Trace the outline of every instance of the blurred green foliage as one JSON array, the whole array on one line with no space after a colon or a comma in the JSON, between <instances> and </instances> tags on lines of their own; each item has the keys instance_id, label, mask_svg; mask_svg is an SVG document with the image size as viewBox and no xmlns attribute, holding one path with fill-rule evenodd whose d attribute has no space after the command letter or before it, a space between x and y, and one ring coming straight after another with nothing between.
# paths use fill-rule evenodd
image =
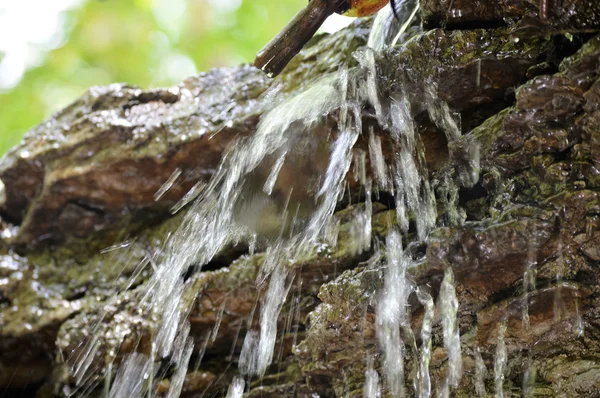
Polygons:
<instances>
[{"instance_id":1,"label":"blurred green foliage","mask_svg":"<svg viewBox=\"0 0 600 398\"><path fill-rule=\"evenodd\" d=\"M308 0L84 0L79 6L66 12L65 38L59 47L46 53L38 64L26 72L19 84L9 91L0 92L0 155L17 143L26 131L75 99L91 86L125 82L143 87L163 86L177 84L188 75L214 67L235 65L252 61L256 52L278 32Z\"/></svg>"}]
</instances>

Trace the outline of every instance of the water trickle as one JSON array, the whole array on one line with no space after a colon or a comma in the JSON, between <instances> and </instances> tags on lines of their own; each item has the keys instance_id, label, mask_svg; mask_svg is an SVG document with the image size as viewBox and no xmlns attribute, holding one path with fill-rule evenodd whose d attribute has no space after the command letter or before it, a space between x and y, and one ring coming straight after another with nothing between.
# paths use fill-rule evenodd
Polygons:
<instances>
[{"instance_id":1,"label":"water trickle","mask_svg":"<svg viewBox=\"0 0 600 398\"><path fill-rule=\"evenodd\" d=\"M271 195L280 171L283 166L285 159L286 154L284 153L280 155L272 169L272 170L264 185L263 190L267 195Z\"/></svg>"},{"instance_id":2,"label":"water trickle","mask_svg":"<svg viewBox=\"0 0 600 398\"><path fill-rule=\"evenodd\" d=\"M478 397L486 397L487 395L485 384L485 378L487 374L487 368L481 354L479 348L474 352L475 362L475 386L476 392Z\"/></svg>"},{"instance_id":3,"label":"water trickle","mask_svg":"<svg viewBox=\"0 0 600 398\"><path fill-rule=\"evenodd\" d=\"M391 231L388 235L386 241L386 261L387 265L384 284L377 310L377 333L384 359L384 373L391 397L401 397L405 396L404 373L404 354L405 350L404 343L400 335L400 329L408 320L407 303L412 287L406 276L406 272L409 265L409 260L403 251L401 236L398 231Z\"/></svg>"},{"instance_id":4,"label":"water trickle","mask_svg":"<svg viewBox=\"0 0 600 398\"><path fill-rule=\"evenodd\" d=\"M367 46L377 51L383 50L386 45L392 41L396 33L398 25L394 17L391 5L389 3L377 13L372 26L368 40Z\"/></svg>"},{"instance_id":5,"label":"water trickle","mask_svg":"<svg viewBox=\"0 0 600 398\"><path fill-rule=\"evenodd\" d=\"M243 378L242 378L238 376L233 379L233 380L229 388L227 393L226 398L242 398L245 386L245 382Z\"/></svg>"},{"instance_id":6,"label":"water trickle","mask_svg":"<svg viewBox=\"0 0 600 398\"><path fill-rule=\"evenodd\" d=\"M157 201L161 199L173 186L183 171L179 168L177 168L172 174L169 178L154 195L154 200Z\"/></svg>"},{"instance_id":7,"label":"water trickle","mask_svg":"<svg viewBox=\"0 0 600 398\"><path fill-rule=\"evenodd\" d=\"M182 338L187 334L189 334L189 328L188 333L182 334L181 343L175 345L181 347L181 348L177 354L173 356L173 361L176 365L176 369L174 374L171 379L169 390L167 394L167 398L176 398L180 396L188 369L194 346L193 341L190 337Z\"/></svg>"},{"instance_id":8,"label":"water trickle","mask_svg":"<svg viewBox=\"0 0 600 398\"><path fill-rule=\"evenodd\" d=\"M448 368L447 381L449 386L455 388L457 387L462 376L462 364L461 345L459 331L459 326L457 320L458 304L458 300L456 296L453 272L451 268L447 268L444 275L438 299L438 305L440 313L443 330L443 335L444 347L446 348L448 357Z\"/></svg>"},{"instance_id":9,"label":"water trickle","mask_svg":"<svg viewBox=\"0 0 600 398\"><path fill-rule=\"evenodd\" d=\"M366 156L366 152L362 150L356 150L355 153L353 167L353 173L355 182L359 182L364 187L367 183L367 177Z\"/></svg>"},{"instance_id":10,"label":"water trickle","mask_svg":"<svg viewBox=\"0 0 600 398\"><path fill-rule=\"evenodd\" d=\"M527 366L524 372L523 377L523 384L522 388L523 392L523 398L529 398L534 396L534 388L536 376L536 369L530 357L527 362Z\"/></svg>"},{"instance_id":11,"label":"water trickle","mask_svg":"<svg viewBox=\"0 0 600 398\"><path fill-rule=\"evenodd\" d=\"M264 298L263 304L261 308L260 323L261 330L257 348L254 352L256 356L256 369L250 373L262 376L273 359L273 355L277 334L277 326L278 316L273 316L279 314L291 285L286 283L287 273L284 267L276 267L271 277L269 284L269 288Z\"/></svg>"},{"instance_id":12,"label":"water trickle","mask_svg":"<svg viewBox=\"0 0 600 398\"><path fill-rule=\"evenodd\" d=\"M122 398L139 397L143 395L146 378L148 377L149 365L148 356L141 354L135 353L127 357L124 362L120 367L110 392L110 398Z\"/></svg>"},{"instance_id":13,"label":"water trickle","mask_svg":"<svg viewBox=\"0 0 600 398\"><path fill-rule=\"evenodd\" d=\"M504 384L505 375L507 359L507 350L505 342L505 335L507 328L507 321L503 320L499 325L498 330L498 340L496 348L494 364L495 395L495 398L503 398L504 396L503 384Z\"/></svg>"},{"instance_id":14,"label":"water trickle","mask_svg":"<svg viewBox=\"0 0 600 398\"><path fill-rule=\"evenodd\" d=\"M198 181L192 188L192 189L185 194L179 202L175 204L171 210L172 213L175 214L198 198L198 197L202 192L206 185L203 181Z\"/></svg>"},{"instance_id":15,"label":"water trickle","mask_svg":"<svg viewBox=\"0 0 600 398\"><path fill-rule=\"evenodd\" d=\"M369 138L369 151L371 166L373 170L375 179L380 189L386 191L389 189L389 182L387 168L382 149L381 141L380 137L376 136L371 130Z\"/></svg>"},{"instance_id":16,"label":"water trickle","mask_svg":"<svg viewBox=\"0 0 600 398\"><path fill-rule=\"evenodd\" d=\"M371 248L372 219L373 207L371 196L371 184L369 181L365 187L365 196L366 198L364 206L356 211L350 225L349 238L350 251L354 254L359 254Z\"/></svg>"},{"instance_id":17,"label":"water trickle","mask_svg":"<svg viewBox=\"0 0 600 398\"><path fill-rule=\"evenodd\" d=\"M365 383L363 389L363 398L381 398L381 389L379 379L379 375L377 371L373 368L372 359L369 359L367 368L365 372Z\"/></svg>"},{"instance_id":18,"label":"water trickle","mask_svg":"<svg viewBox=\"0 0 600 398\"><path fill-rule=\"evenodd\" d=\"M537 257L536 249L532 241L530 242L528 250L523 280L523 288L522 321L524 328L528 329L530 327L529 306L528 300L529 292L536 289ZM532 232L534 237L536 234L535 223Z\"/></svg>"},{"instance_id":19,"label":"water trickle","mask_svg":"<svg viewBox=\"0 0 600 398\"><path fill-rule=\"evenodd\" d=\"M573 327L576 336L579 337L583 336L584 332L584 325L579 306L579 300L577 297L575 300L575 320L574 329Z\"/></svg>"},{"instance_id":20,"label":"water trickle","mask_svg":"<svg viewBox=\"0 0 600 398\"><path fill-rule=\"evenodd\" d=\"M6 189L5 185L1 179L0 180L0 207L3 207L6 203L7 198L6 195Z\"/></svg>"},{"instance_id":21,"label":"water trickle","mask_svg":"<svg viewBox=\"0 0 600 398\"><path fill-rule=\"evenodd\" d=\"M395 0L396 15L400 18L396 19L392 10L391 4L389 4L378 12L374 20L368 40L367 46L377 51L383 50L389 45L394 45L397 43L403 43L420 30L420 21L417 17L417 13L419 9L419 0Z\"/></svg>"},{"instance_id":22,"label":"water trickle","mask_svg":"<svg viewBox=\"0 0 600 398\"><path fill-rule=\"evenodd\" d=\"M407 99L401 98L392 101L390 105L390 125L391 135L398 152L393 169L395 188L394 192L396 204L398 222L403 232L407 232L409 227L409 215L413 213L419 240L424 240L435 223L437 213L434 195L427 177L427 170L425 164L424 149L422 143L417 139L415 126L411 116L410 105Z\"/></svg>"},{"instance_id":23,"label":"water trickle","mask_svg":"<svg viewBox=\"0 0 600 398\"><path fill-rule=\"evenodd\" d=\"M429 366L431 358L432 340L432 327L434 315L434 303L433 299L429 293L420 287L417 291L417 298L425 310L421 327L421 349L419 361L418 376L418 387L417 389L419 398L429 398L431 394L431 384Z\"/></svg>"}]
</instances>

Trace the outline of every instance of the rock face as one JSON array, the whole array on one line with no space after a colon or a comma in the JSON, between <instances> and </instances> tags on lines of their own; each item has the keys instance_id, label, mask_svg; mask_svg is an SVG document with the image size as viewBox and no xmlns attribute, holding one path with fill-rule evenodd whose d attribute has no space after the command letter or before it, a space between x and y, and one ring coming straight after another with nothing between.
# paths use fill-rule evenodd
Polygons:
<instances>
[{"instance_id":1,"label":"rock face","mask_svg":"<svg viewBox=\"0 0 600 398\"><path fill-rule=\"evenodd\" d=\"M436 95L460 115L462 135L449 143L424 110L415 115L438 204L437 226L426 241L415 248L422 260L408 272L416 285L429 287L435 300L445 273L452 268L455 281L464 373L455 396L498 393L498 382L508 396L600 396L600 196L600 7L596 1L458 1L422 0L421 16L427 28L404 45L374 56L378 97L392 98L402 90L417 110L428 86L436 86ZM172 216L169 210L192 188L208 181L226 148L255 130L260 115L275 104L298 93L318 77L356 64L351 52L365 45L371 22L363 20L334 35L316 38L275 81L249 66L214 70L187 80L175 88L148 91L122 85L91 89L83 97L28 133L23 142L0 161L0 212L3 230L0 251L0 388L13 395L64 396L82 394L67 366L85 357L85 342L97 335L100 355L90 359L93 383L100 386L108 362L119 363L127 352L146 352L154 321L139 316L131 299L152 273L151 254L163 250L168 235L179 225L182 215ZM289 267L295 278L280 318L275 360L265 376L247 385L248 396L362 396L368 365L380 373L384 364L377 345L375 304L385 270L373 259L379 243L395 222L394 210L383 194L375 198L371 249L361 251L352 240L351 223L362 203L338 211L341 227L336 250L326 250ZM189 317L196 349L183 388L183 396L224 395L235 373L244 335L256 329L255 305L264 292L254 281L265 254L241 255L246 249L231 248L186 282L198 293ZM449 367L438 313L434 318L430 369L434 390L441 390ZM355 148L366 148L370 129L383 141L383 154L388 160L396 155L385 146L390 134L366 109L363 113L364 135ZM477 183L460 181L474 143L479 146L480 174ZM419 336L425 308L414 296L410 300L414 335ZM166 363L157 393L167 391L173 371ZM173 187L158 199L154 195L170 177ZM446 186L449 180L465 186L450 196ZM408 353L408 365L418 360Z\"/></svg>"}]
</instances>

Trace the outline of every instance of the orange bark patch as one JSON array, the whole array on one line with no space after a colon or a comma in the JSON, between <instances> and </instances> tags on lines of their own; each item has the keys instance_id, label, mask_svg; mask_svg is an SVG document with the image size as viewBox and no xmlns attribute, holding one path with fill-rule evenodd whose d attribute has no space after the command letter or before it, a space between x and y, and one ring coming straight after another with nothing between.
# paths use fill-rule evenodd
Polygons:
<instances>
[{"instance_id":1,"label":"orange bark patch","mask_svg":"<svg viewBox=\"0 0 600 398\"><path fill-rule=\"evenodd\" d=\"M342 15L353 17L360 17L369 15L373 14L388 4L389 0L349 0L350 4L350 8Z\"/></svg>"}]
</instances>

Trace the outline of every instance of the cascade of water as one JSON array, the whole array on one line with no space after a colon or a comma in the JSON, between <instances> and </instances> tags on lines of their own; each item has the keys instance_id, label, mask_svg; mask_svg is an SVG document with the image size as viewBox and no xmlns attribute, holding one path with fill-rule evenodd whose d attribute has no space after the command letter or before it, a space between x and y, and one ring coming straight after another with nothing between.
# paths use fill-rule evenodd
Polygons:
<instances>
[{"instance_id":1,"label":"cascade of water","mask_svg":"<svg viewBox=\"0 0 600 398\"><path fill-rule=\"evenodd\" d=\"M142 291L139 309L157 324L152 343L153 352L150 357L137 357L122 364L112 390L111 396L120 396L121 392L139 388L136 384L152 366L152 361L175 356L184 350L192 352L186 339L176 339L184 328L187 316L196 294L187 287L183 278L189 265L195 264L197 268L208 262L227 244L244 240L250 242L260 229L244 218L245 211L239 211L241 199L248 187L245 180L255 178L256 170L270 159L275 159L269 174L260 185L265 191L248 195L258 208L275 193L277 181L287 157L302 139L315 141L315 145L324 144L316 136L309 136L313 125L326 115L338 110L340 114L339 132L331 147L329 160L322 169L311 170L317 175L325 174L321 184L314 189L314 211L309 211L308 220L290 228L290 238L284 239L281 230L276 241L267 248L271 255L261 270L261 284L271 275L268 291L262 300L260 334L254 343L249 366L241 369L250 374L262 374L271 361L277 333L277 319L289 287L286 265L314 250L330 225L335 206L343 192L343 182L351 164L353 147L361 131L360 101L352 91L354 82L349 86L347 70L335 75L326 76L304 92L277 107L263 117L254 136L239 141L233 150L227 152L209 184L187 213L180 228L172 237L164 258L155 266L155 272ZM82 382L98 348L97 338L92 338L85 357L77 366L78 377ZM370 244L370 206L366 207L363 223L362 249ZM283 206L274 206L280 212L275 216L278 225L286 223L292 190L286 193L287 201ZM178 383L172 384L172 395L178 395L179 381L177 377ZM298 209L292 208L293 220L298 220ZM186 368L184 358L180 358L181 368ZM248 340L251 344L252 334L248 333ZM297 199L295 205L300 206L302 201ZM322 145L327 152L328 145Z\"/></svg>"},{"instance_id":2,"label":"cascade of water","mask_svg":"<svg viewBox=\"0 0 600 398\"><path fill-rule=\"evenodd\" d=\"M294 278L287 266L314 252L322 240L335 245L339 223L332 215L344 192L345 178L352 165L354 145L362 131L361 112L366 103L370 104L380 125L389 129L394 160L391 165L386 165L380 138L371 133L369 140L369 153L374 183L366 176L366 153L356 152L354 174L365 194L366 204L354 219L350 233L357 253L367 250L371 245L372 194L373 185L394 195L400 231L392 230L386 238L387 264L384 284L377 307L377 333L384 358L383 374L392 396L401 397L405 394L404 371L405 344L400 335L401 328L410 340L406 343L419 361L413 382L420 398L432 395L429 371L434 299L421 288L416 293L425 310L421 333L422 346L419 353L409 322L407 302L413 287L406 274L413 261L403 250L401 232L409 232L410 221L414 221L419 240L424 240L436 221L437 211L425 164L423 146L416 132L408 99L403 95L382 102L379 96L374 50L365 50L356 55L360 66L350 71L343 69L338 74L325 76L302 93L282 103L263 116L254 135L238 141L232 150L227 151L208 185L198 184L175 208L181 208L200 196L189 209L180 228L171 238L164 257L150 262L156 270L141 292L139 311L157 322L149 356L133 355L121 364L110 395L117 397L153 390L152 382L145 386L140 380L152 380L155 361L166 359L177 365L168 394L171 398L179 395L193 348L186 319L197 294L183 279L191 265L197 270L230 243L246 242L252 248L258 245L267 252L256 282L265 293L260 299L259 330L248 330L238 362L241 375L263 375L273 359L278 330L277 322ZM449 372L445 390L458 385L463 371L456 313L458 307L451 270L447 270L438 300L444 331L444 342L449 358ZM306 179L298 183L299 190L281 191L280 181L293 179L286 167L311 153L310 141L326 154L327 162L317 161L310 171L318 185L308 187L308 194L299 197L297 191L307 189ZM436 105L429 110L432 117L452 140L461 132L459 126L445 103L431 102ZM318 135L315 126L334 111L339 113L337 131L332 142ZM373 368L366 372L365 396L379 396L379 375ZM245 385L243 377L236 377L230 387L227 397L242 397ZM412 10L417 2L407 0L400 3ZM95 355L97 339L89 349L90 359ZM394 21L389 22L384 38L396 35L389 30ZM83 376L89 365L84 363L78 373ZM165 192L178 176L160 190ZM213 339L219 329L216 323Z\"/></svg>"}]
</instances>

